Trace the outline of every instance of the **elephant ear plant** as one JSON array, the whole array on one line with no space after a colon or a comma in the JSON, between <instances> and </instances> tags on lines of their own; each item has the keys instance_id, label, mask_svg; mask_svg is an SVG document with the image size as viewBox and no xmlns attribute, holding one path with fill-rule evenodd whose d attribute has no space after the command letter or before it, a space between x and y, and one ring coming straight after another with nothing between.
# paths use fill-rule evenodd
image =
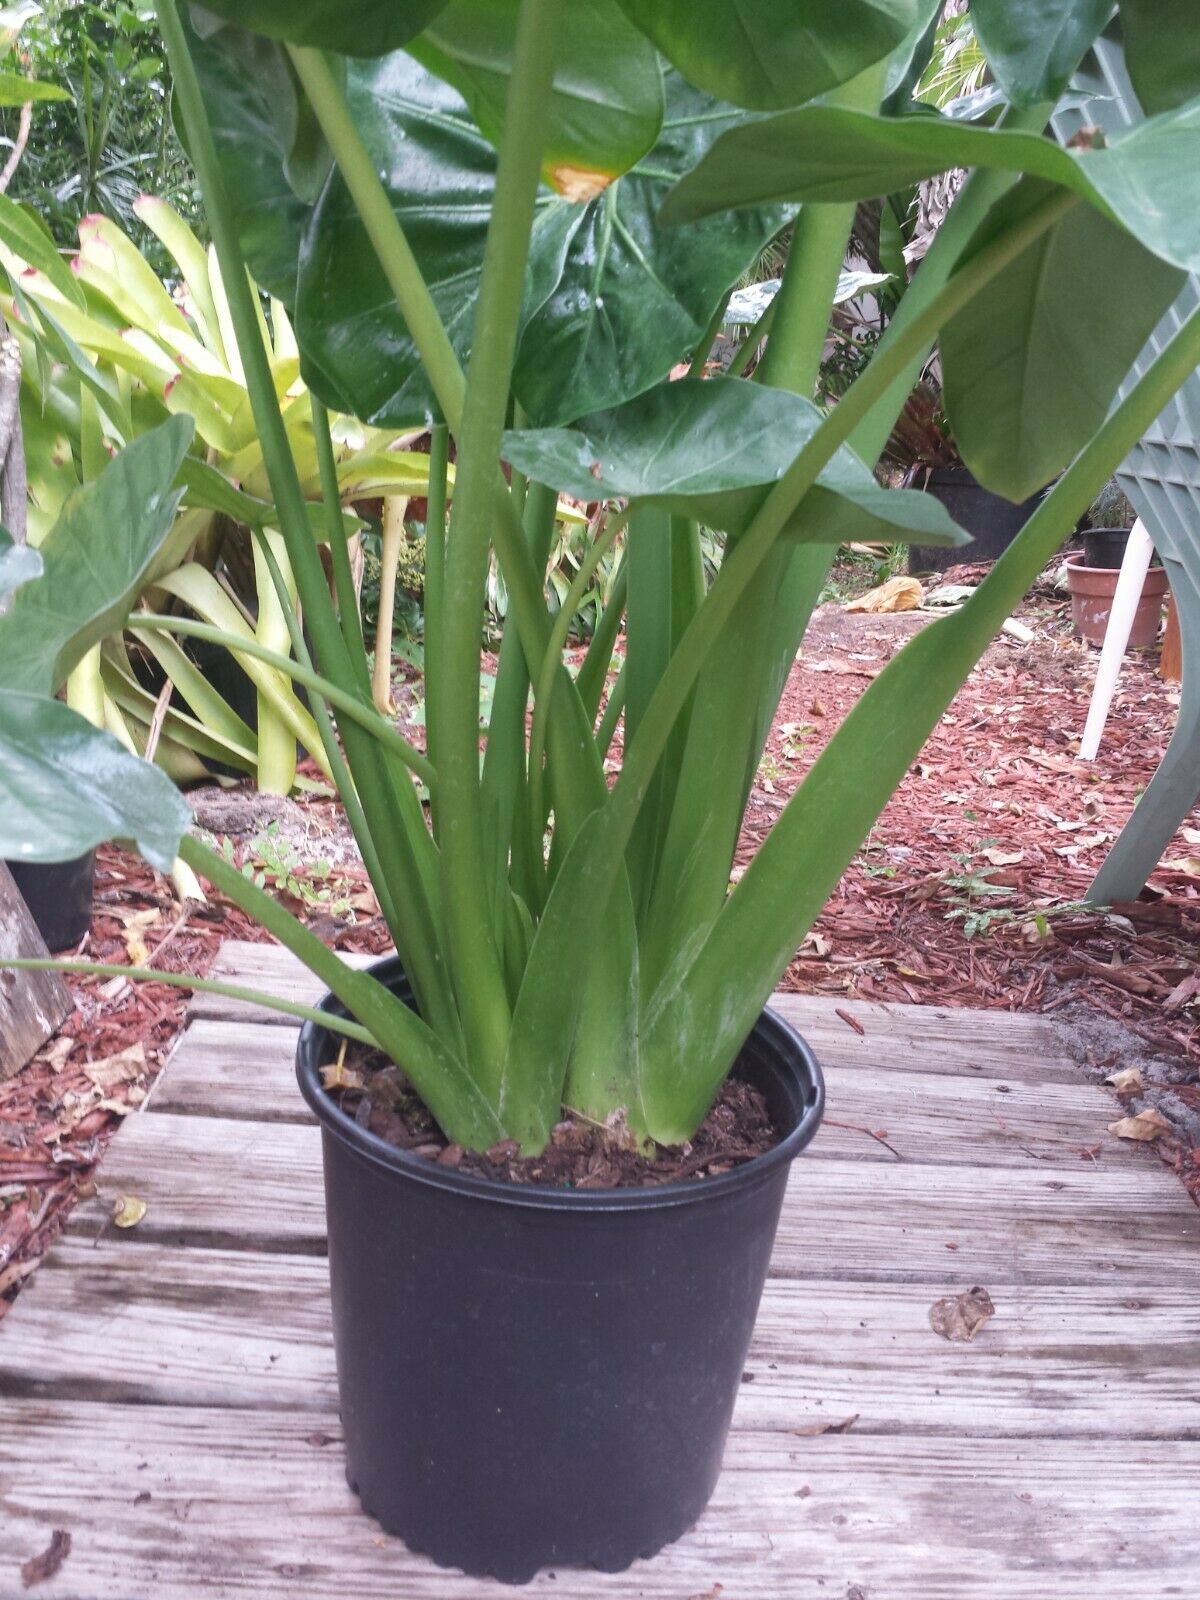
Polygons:
<instances>
[{"instance_id":1,"label":"elephant ear plant","mask_svg":"<svg viewBox=\"0 0 1200 1600\"><path fill-rule=\"evenodd\" d=\"M304 684L399 960L376 975L350 971L292 917L196 839L172 794L51 697L62 665L0 690L0 850L53 859L107 836L134 840L160 864L176 851L312 968L333 995L301 1037L300 1082L323 1125L340 1384L351 1480L373 1515L439 1560L517 1578L550 1561L622 1566L684 1530L711 1493L782 1194L783 1174L819 1116L819 1074L803 1046L763 1005L839 876L985 646L1104 482L1200 360L1200 318L1185 320L1138 385L1115 401L1131 362L1200 261L1200 76L1180 8L1089 0L976 0L971 9L1003 106L987 126L912 105L941 5L928 0L353 0L209 0L189 17L158 0L182 130L201 182L274 503L313 652L288 606L296 663L272 661ZM784 683L836 544L850 537L952 543L963 537L931 498L880 488L871 469L935 343L954 437L979 481L1016 502L1055 485L968 604L915 636L864 692L733 889L729 875L746 796ZM433 420L426 591L427 746L418 753L374 709L356 619L331 604L265 355L247 269L287 307L312 392L377 428ZM567 1116L650 1153L692 1140L735 1062L779 1123L776 1148L722 1177L598 1193L539 1189L456 1172L461 1152L541 1153ZM971 173L865 368L830 410L812 399L856 205L957 167ZM1097 32L1126 23L1135 82L1172 84L1165 109L1111 144L1092 133L1061 149L1044 129ZM442 1165L396 1150L345 1113L321 1087L340 1034L390 1057L444 1134L452 1159ZM787 265L755 378L703 376L729 293L775 236L790 229ZM552 610L544 581L559 492L596 505L592 541L570 596ZM484 592L493 553L510 594L492 715L481 758L477 692ZM578 673L563 665L567 625L596 567L623 536L623 562ZM15 594L4 661L33 657L41 577ZM344 578L345 546L329 453L322 449L333 569ZM700 557L700 527L725 535L725 560L710 584ZM88 764L131 777L94 793L74 778ZM621 716L624 759L610 789L603 762ZM451 439L458 473L448 527L442 488ZM139 444L167 471L168 424Z\"/></svg>"}]
</instances>

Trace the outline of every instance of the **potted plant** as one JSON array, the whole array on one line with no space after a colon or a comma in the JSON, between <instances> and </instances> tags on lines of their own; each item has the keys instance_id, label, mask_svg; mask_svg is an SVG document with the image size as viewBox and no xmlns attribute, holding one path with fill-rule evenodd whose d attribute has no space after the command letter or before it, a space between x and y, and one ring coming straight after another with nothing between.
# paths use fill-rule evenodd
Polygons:
<instances>
[{"instance_id":1,"label":"potted plant","mask_svg":"<svg viewBox=\"0 0 1200 1600\"><path fill-rule=\"evenodd\" d=\"M0 635L0 847L50 859L116 835L162 865L176 852L305 962L332 991L300 1034L299 1082L323 1129L338 1369L349 1475L368 1511L437 1561L518 1581L548 1563L621 1567L683 1532L714 1486L788 1169L821 1116L820 1073L805 1046L764 1004L833 886L975 662L1089 502L1200 359L1200 317L1185 321L1136 388L1109 410L1129 364L1199 258L1200 106L1164 113L1107 148L1059 148L1041 130L1103 17L1092 1L1043 9L975 0L976 26L1010 106L999 129L879 106L913 70L936 6L911 0L728 5L556 0L210 0L190 32L172 0L158 0L184 131L202 185L279 519L316 662L289 607L295 664L272 660L304 685L398 954L371 973L349 970L280 905L197 839L172 788L50 697L57 676L99 624L50 623L19 588ZM866 537L953 543L963 536L933 497L879 485L872 470L936 338L955 441L979 482L1017 502L1055 485L967 604L915 636L866 690L733 888L729 877L747 788L805 624L839 540ZM434 414L426 535L427 743L418 751L373 707L362 639L332 608L262 347L243 259L287 294L308 381L328 399L380 426ZM856 202L957 166L972 170L868 366L829 410L811 401ZM699 375L730 290L768 241L793 228L770 338L754 379L670 377L686 357ZM568 596L552 608L544 586L558 492L593 505L592 540ZM483 762L477 676L489 557L494 551L510 595ZM623 533L624 561L578 673L562 668L574 598ZM160 506L173 443L162 427L126 450L103 474ZM1175 61L1175 28L1137 7L1140 72ZM283 60L304 112L274 124L261 92L265 59ZM149 557L142 545L92 584L120 614ZM289 183L299 127L326 174L314 201ZM698 556L701 524L726 535L725 559L710 585ZM330 550L345 561L340 509L327 471ZM611 788L602 762L620 715L624 758ZM453 517L442 492L450 433L458 450Z\"/></svg>"},{"instance_id":2,"label":"potted plant","mask_svg":"<svg viewBox=\"0 0 1200 1600\"><path fill-rule=\"evenodd\" d=\"M1114 477L1109 481L1092 503L1078 527L1083 539L1083 551L1067 555L1065 564L1066 584L1071 597L1073 625L1077 634L1094 643L1103 644L1124 556L1136 513ZM1156 558L1147 572L1134 616L1128 643L1134 647L1149 647L1156 643L1168 584L1166 570Z\"/></svg>"}]
</instances>

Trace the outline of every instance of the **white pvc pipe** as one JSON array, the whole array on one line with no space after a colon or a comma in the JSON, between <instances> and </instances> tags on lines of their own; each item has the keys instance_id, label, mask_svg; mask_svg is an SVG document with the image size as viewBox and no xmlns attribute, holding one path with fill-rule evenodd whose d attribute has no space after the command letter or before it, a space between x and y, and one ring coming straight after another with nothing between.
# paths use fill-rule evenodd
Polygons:
<instances>
[{"instance_id":1,"label":"white pvc pipe","mask_svg":"<svg viewBox=\"0 0 1200 1600\"><path fill-rule=\"evenodd\" d=\"M1131 529L1118 580L1102 647L1086 723L1080 746L1079 760L1094 761L1115 693L1119 674L1153 553L1153 542L1139 518Z\"/></svg>"}]
</instances>

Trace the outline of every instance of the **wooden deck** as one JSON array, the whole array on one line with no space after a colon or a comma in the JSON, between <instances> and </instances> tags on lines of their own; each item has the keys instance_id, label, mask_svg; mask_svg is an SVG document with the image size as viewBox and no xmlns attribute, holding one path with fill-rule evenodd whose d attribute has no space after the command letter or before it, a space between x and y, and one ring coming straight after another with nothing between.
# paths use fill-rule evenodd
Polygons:
<instances>
[{"instance_id":1,"label":"wooden deck","mask_svg":"<svg viewBox=\"0 0 1200 1600\"><path fill-rule=\"evenodd\" d=\"M797 1162L721 1481L709 1511L686 1539L621 1577L574 1570L540 1575L528 1592L578 1600L1147 1600L1195 1594L1200 1566L1200 1214L1152 1152L1109 1137L1115 1102L1085 1082L1044 1019L782 997L779 1005L811 1039L828 1072L828 1121L811 1152ZM482 1600L504 1591L414 1559L359 1511L343 1480L327 1296L318 1135L294 1086L292 1024L205 996L143 1114L130 1117L100 1169L101 1190L33 1278L0 1330L0 1600L22 1595L21 1565L65 1529L72 1547L60 1571L31 1591L46 1600L180 1600L197 1595L345 1600ZM932 1301L979 1283L989 1288L997 1313L972 1344L948 1344L928 1326ZM311 997L315 986L281 951L229 944L220 958L225 975ZM124 1232L104 1224L117 1194L147 1202L143 1222Z\"/></svg>"}]
</instances>

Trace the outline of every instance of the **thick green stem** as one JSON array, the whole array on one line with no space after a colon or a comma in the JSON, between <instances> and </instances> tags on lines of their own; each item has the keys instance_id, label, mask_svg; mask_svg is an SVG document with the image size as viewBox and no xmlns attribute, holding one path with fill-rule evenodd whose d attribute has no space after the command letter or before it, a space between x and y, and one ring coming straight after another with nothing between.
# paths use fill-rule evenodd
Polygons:
<instances>
[{"instance_id":1,"label":"thick green stem","mask_svg":"<svg viewBox=\"0 0 1200 1600\"><path fill-rule=\"evenodd\" d=\"M623 556L610 588L609 599L598 622L576 680L577 689L589 722L595 722L625 610L628 587L628 564Z\"/></svg>"},{"instance_id":2,"label":"thick green stem","mask_svg":"<svg viewBox=\"0 0 1200 1600\"><path fill-rule=\"evenodd\" d=\"M181 858L229 900L244 910L306 965L330 990L410 1078L421 1097L449 1138L472 1148L486 1148L504 1134L499 1118L459 1059L412 1010L368 974L349 967L266 892L194 836L186 836L180 848Z\"/></svg>"},{"instance_id":3,"label":"thick green stem","mask_svg":"<svg viewBox=\"0 0 1200 1600\"><path fill-rule=\"evenodd\" d=\"M328 413L323 403L310 390L309 397L334 580L338 604L338 616L348 655L355 670L360 691L364 694L369 693L370 683L359 606L359 599L351 567Z\"/></svg>"},{"instance_id":4,"label":"thick green stem","mask_svg":"<svg viewBox=\"0 0 1200 1600\"><path fill-rule=\"evenodd\" d=\"M248 987L195 977L191 974L144 967L55 958L0 959L0 970L49 971L107 978L124 978L132 982L159 983L200 993L212 994L249 1005L259 1006L302 1021L311 1021L337 1034L370 1046L378 1044L374 1034L364 1026L303 1004L286 1000Z\"/></svg>"},{"instance_id":5,"label":"thick green stem","mask_svg":"<svg viewBox=\"0 0 1200 1600\"><path fill-rule=\"evenodd\" d=\"M424 641L426 720L426 737L429 756L436 768L436 744L440 722L439 703L441 677L439 663L442 644L444 611L444 586L449 430L444 422L434 423L431 434L429 480L425 536ZM437 830L437 809L435 801L432 808L436 836Z\"/></svg>"},{"instance_id":6,"label":"thick green stem","mask_svg":"<svg viewBox=\"0 0 1200 1600\"><path fill-rule=\"evenodd\" d=\"M510 1011L496 931L485 916L480 891L486 882L479 766L479 664L486 577L500 450L521 311L526 265L540 175L546 108L553 80L559 0L521 0L490 223L484 255L461 429L454 498L446 549L439 761L441 856L447 935L470 1060L480 1082L498 1092L507 1048Z\"/></svg>"}]
</instances>

